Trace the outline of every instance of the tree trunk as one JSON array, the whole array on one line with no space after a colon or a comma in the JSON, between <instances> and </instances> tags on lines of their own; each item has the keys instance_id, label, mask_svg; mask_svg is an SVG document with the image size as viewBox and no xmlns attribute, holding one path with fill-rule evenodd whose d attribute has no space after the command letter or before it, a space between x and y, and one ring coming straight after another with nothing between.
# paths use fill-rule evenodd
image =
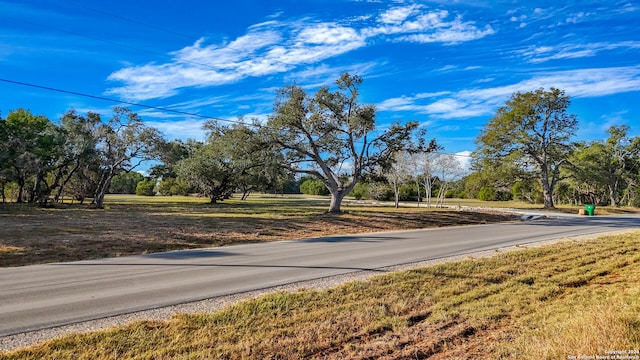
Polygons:
<instances>
[{"instance_id":1,"label":"tree trunk","mask_svg":"<svg viewBox=\"0 0 640 360\"><path fill-rule=\"evenodd\" d=\"M115 175L115 173L114 172L110 170L106 177L100 187L99 185L98 187L94 197L95 206L99 209L103 209L104 207L104 198L109 188L112 179Z\"/></svg>"},{"instance_id":2,"label":"tree trunk","mask_svg":"<svg viewBox=\"0 0 640 360\"><path fill-rule=\"evenodd\" d=\"M542 181L543 194L544 206L545 209L553 209L555 208L552 195L552 190L549 183L548 179L541 179Z\"/></svg>"},{"instance_id":3,"label":"tree trunk","mask_svg":"<svg viewBox=\"0 0 640 360\"><path fill-rule=\"evenodd\" d=\"M610 202L611 207L612 206L618 206L617 185L617 181L616 183L610 184L608 186Z\"/></svg>"},{"instance_id":4,"label":"tree trunk","mask_svg":"<svg viewBox=\"0 0 640 360\"><path fill-rule=\"evenodd\" d=\"M23 194L25 183L25 181L23 177L19 176L17 181L18 183L18 191L16 203L23 203Z\"/></svg>"},{"instance_id":5,"label":"tree trunk","mask_svg":"<svg viewBox=\"0 0 640 360\"><path fill-rule=\"evenodd\" d=\"M98 192L96 197L95 197L94 201L96 208L101 209L105 208L104 207L104 199L106 191L107 190L102 190Z\"/></svg>"},{"instance_id":6,"label":"tree trunk","mask_svg":"<svg viewBox=\"0 0 640 360\"><path fill-rule=\"evenodd\" d=\"M60 185L56 194L54 197L54 202L58 203L60 199L67 184L75 173L80 168L80 164L78 162L75 167L69 172Z\"/></svg>"},{"instance_id":7,"label":"tree trunk","mask_svg":"<svg viewBox=\"0 0 640 360\"><path fill-rule=\"evenodd\" d=\"M427 207L431 207L431 197L432 197L431 193L432 189L431 188L431 181L425 178L424 186L425 188L425 200Z\"/></svg>"},{"instance_id":8,"label":"tree trunk","mask_svg":"<svg viewBox=\"0 0 640 360\"><path fill-rule=\"evenodd\" d=\"M337 191L331 192L331 200L330 204L329 213L341 213L341 203L347 193L343 190L339 190Z\"/></svg>"},{"instance_id":9,"label":"tree trunk","mask_svg":"<svg viewBox=\"0 0 640 360\"><path fill-rule=\"evenodd\" d=\"M394 205L396 209L399 208L399 188L397 180L393 182L394 192L394 196L395 202L394 200Z\"/></svg>"},{"instance_id":10,"label":"tree trunk","mask_svg":"<svg viewBox=\"0 0 640 360\"><path fill-rule=\"evenodd\" d=\"M543 192L543 196L544 206L545 209L553 209L555 208L552 195L553 195L553 180L550 184L549 177L549 165L546 160L539 163L540 167L541 173L540 179Z\"/></svg>"}]
</instances>

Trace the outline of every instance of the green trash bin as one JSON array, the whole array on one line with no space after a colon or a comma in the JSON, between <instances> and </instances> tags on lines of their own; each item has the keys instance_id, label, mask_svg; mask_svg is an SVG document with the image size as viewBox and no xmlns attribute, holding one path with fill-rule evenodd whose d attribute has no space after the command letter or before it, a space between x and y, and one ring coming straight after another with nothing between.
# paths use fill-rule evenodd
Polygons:
<instances>
[{"instance_id":1,"label":"green trash bin","mask_svg":"<svg viewBox=\"0 0 640 360\"><path fill-rule=\"evenodd\" d=\"M588 216L594 216L595 214L595 208L596 206L592 204L585 204L585 214Z\"/></svg>"}]
</instances>

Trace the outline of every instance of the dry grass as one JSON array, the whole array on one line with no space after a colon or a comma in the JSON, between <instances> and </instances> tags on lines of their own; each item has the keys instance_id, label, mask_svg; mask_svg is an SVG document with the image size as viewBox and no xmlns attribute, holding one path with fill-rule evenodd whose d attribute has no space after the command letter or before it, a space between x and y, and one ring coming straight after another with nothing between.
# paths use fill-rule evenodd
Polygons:
<instances>
[{"instance_id":1,"label":"dry grass","mask_svg":"<svg viewBox=\"0 0 640 360\"><path fill-rule=\"evenodd\" d=\"M98 210L76 205L64 205L49 209L0 203L0 266L19 266L40 263L80 260L182 249L219 246L237 243L286 240L341 234L486 223L510 220L512 216L491 212L448 211L412 207L397 209L390 207L369 207L346 204L343 208L347 213L340 215L327 215L328 202L321 200L309 200L297 198L254 197L247 201L231 200L215 205L206 204L206 199L182 197L157 197L111 196L107 198L107 210Z\"/></svg>"},{"instance_id":2,"label":"dry grass","mask_svg":"<svg viewBox=\"0 0 640 360\"><path fill-rule=\"evenodd\" d=\"M637 280L640 273L640 231L582 242L567 242L547 247L502 254L489 259L463 261L379 276L365 282L353 282L329 290L271 294L235 305L214 313L176 316L168 322L144 321L109 330L68 336L2 355L2 359L235 359L500 359L566 359L571 355L604 355L607 350L630 350L640 348L640 285Z\"/></svg>"}]
</instances>

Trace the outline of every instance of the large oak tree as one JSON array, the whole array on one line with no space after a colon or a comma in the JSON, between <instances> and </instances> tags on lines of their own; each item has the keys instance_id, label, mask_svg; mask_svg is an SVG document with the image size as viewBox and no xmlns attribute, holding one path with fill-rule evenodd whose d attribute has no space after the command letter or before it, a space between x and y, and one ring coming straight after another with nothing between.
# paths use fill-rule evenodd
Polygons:
<instances>
[{"instance_id":1,"label":"large oak tree","mask_svg":"<svg viewBox=\"0 0 640 360\"><path fill-rule=\"evenodd\" d=\"M274 113L264 130L268 132L267 138L270 143L275 145L275 151L282 152L285 156L284 166L294 172L312 175L322 181L331 194L330 212L336 213L340 211L342 200L353 188L365 172L389 167L394 161L394 155L402 151L412 151L424 147L421 141L414 142L418 130L418 124L414 122L392 124L385 130L376 129L376 108L372 105L363 105L358 102L359 88L363 78L345 73L336 82L338 91L332 91L326 86L319 89L314 96L309 96L302 87L295 85L287 86L280 90L275 105ZM431 145L436 146L433 140Z\"/></svg>"},{"instance_id":2,"label":"large oak tree","mask_svg":"<svg viewBox=\"0 0 640 360\"><path fill-rule=\"evenodd\" d=\"M577 128L577 116L567 112L571 99L561 90L552 88L547 91L543 89L524 93L516 92L503 107L499 108L496 114L483 129L477 139L478 149L476 155L478 159L491 159L493 163L514 162L527 169L534 170L542 186L545 208L554 208L553 191L560 178L560 169L566 162L572 146L570 140Z\"/></svg>"}]
</instances>

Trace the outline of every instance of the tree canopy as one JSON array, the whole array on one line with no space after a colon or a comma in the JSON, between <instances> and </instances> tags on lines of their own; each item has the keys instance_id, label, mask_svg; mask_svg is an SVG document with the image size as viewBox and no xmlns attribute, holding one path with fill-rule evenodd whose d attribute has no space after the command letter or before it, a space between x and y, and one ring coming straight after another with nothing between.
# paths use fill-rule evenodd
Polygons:
<instances>
[{"instance_id":1,"label":"tree canopy","mask_svg":"<svg viewBox=\"0 0 640 360\"><path fill-rule=\"evenodd\" d=\"M312 96L308 95L301 86L291 85L279 90L273 113L264 129L267 143L273 144L276 151L284 154L284 161L282 165L291 171L311 175L322 181L331 194L330 212L340 212L342 200L354 187L366 171L374 171L378 168L388 168L393 163L395 154L404 151L429 150L421 136L417 122L395 123L385 130L377 130L375 121L376 111L374 105L359 104L359 88L362 82L360 77L344 73L336 82L338 90L332 91L326 86L321 88ZM431 141L431 147L435 147L435 141Z\"/></svg>"},{"instance_id":2,"label":"tree canopy","mask_svg":"<svg viewBox=\"0 0 640 360\"><path fill-rule=\"evenodd\" d=\"M537 176L542 186L545 208L554 208L553 193L555 186L560 179L560 168L567 163L567 159L572 145L570 141L577 128L577 117L567 112L571 99L561 90L553 88L547 91L540 89L530 92L514 94L504 107L499 108L496 114L482 130L476 142L478 146L477 159L491 159L498 163L508 162L526 168L532 167L536 169Z\"/></svg>"}]
</instances>

